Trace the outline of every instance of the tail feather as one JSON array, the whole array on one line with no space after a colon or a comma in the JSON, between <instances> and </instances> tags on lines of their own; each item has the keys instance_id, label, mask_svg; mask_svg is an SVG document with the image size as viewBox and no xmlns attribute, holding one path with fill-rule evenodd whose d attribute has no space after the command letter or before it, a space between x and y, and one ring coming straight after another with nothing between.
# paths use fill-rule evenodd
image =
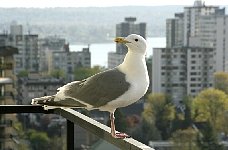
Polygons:
<instances>
[{"instance_id":1,"label":"tail feather","mask_svg":"<svg viewBox=\"0 0 228 150\"><path fill-rule=\"evenodd\" d=\"M31 104L34 105L52 105L50 104L54 102L55 95L51 95L53 96L46 96L38 98L36 98L32 99L32 100Z\"/></svg>"},{"instance_id":2,"label":"tail feather","mask_svg":"<svg viewBox=\"0 0 228 150\"><path fill-rule=\"evenodd\" d=\"M55 99L55 95L51 95L53 96L46 96L38 98L36 98L32 99L32 100L31 104L34 105L40 105L45 107L48 106L53 109L54 108L62 107L79 108L83 108L87 106L71 98L66 98L62 100L54 101Z\"/></svg>"}]
</instances>

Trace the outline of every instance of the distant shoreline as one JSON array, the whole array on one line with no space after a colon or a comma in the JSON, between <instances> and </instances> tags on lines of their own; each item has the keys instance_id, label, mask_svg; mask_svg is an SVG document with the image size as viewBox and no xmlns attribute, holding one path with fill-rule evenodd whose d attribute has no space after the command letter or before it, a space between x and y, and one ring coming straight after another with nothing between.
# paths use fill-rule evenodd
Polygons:
<instances>
[{"instance_id":1,"label":"distant shoreline","mask_svg":"<svg viewBox=\"0 0 228 150\"><path fill-rule=\"evenodd\" d=\"M110 42L106 43L95 43L90 45L91 59L91 66L95 66L97 65L107 67L108 57L108 52L115 52L116 48L115 43L113 42ZM165 47L166 43L166 41L165 37L149 37L147 38L148 46L147 53L147 57L150 57L153 53L153 48L160 48ZM81 51L83 47L84 48L89 46L86 44L79 44L73 45L75 44L70 44L70 51Z\"/></svg>"}]
</instances>

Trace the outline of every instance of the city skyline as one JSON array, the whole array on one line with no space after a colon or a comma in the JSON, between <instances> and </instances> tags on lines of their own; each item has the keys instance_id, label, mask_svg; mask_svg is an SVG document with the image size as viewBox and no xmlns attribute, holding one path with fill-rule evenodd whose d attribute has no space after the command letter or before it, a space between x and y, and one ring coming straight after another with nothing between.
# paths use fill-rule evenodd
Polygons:
<instances>
[{"instance_id":1,"label":"city skyline","mask_svg":"<svg viewBox=\"0 0 228 150\"><path fill-rule=\"evenodd\" d=\"M225 13L225 8L221 8L213 6L204 5L202 2L196 1L192 7L185 7L183 12L174 13L174 18L170 18L166 20L166 48L157 48L153 49L153 60L152 91L154 93L165 93L169 94L176 106L181 106L184 98L188 95L195 97L203 90L214 86L214 72L227 72L227 62L228 58L227 51L227 44L228 36L226 32L228 26L224 23L228 21L228 17Z\"/></svg>"},{"instance_id":2,"label":"city skyline","mask_svg":"<svg viewBox=\"0 0 228 150\"><path fill-rule=\"evenodd\" d=\"M1 0L1 8L23 7L29 8L30 7L38 8L57 7L102 7L121 6L155 6L174 5L184 5L186 6L194 4L194 0L171 0L167 1L167 0L154 1L142 0L138 1L124 0L126 1L118 0L114 1L98 0L100 1L86 0L82 1L78 0L68 0L64 1L60 0L55 0L54 4L52 0L39 0L34 1L28 0ZM226 0L215 1L213 0L204 0L205 4L208 5L219 5L223 6L224 5L228 5L228 1Z\"/></svg>"}]
</instances>

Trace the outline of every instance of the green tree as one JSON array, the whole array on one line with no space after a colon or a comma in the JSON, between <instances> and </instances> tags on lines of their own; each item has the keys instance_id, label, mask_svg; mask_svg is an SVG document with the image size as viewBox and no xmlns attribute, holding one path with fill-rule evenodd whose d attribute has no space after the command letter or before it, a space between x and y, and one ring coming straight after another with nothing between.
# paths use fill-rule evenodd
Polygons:
<instances>
[{"instance_id":1,"label":"green tree","mask_svg":"<svg viewBox=\"0 0 228 150\"><path fill-rule=\"evenodd\" d=\"M34 130L29 130L28 133L28 138L31 144L32 149L35 150L39 150L44 149L42 150L48 149L50 140L47 134L48 133L42 132L41 132Z\"/></svg>"},{"instance_id":2,"label":"green tree","mask_svg":"<svg viewBox=\"0 0 228 150\"><path fill-rule=\"evenodd\" d=\"M224 120L225 115L228 110L228 102L227 95L222 91L215 89L211 88L209 89L208 89L201 91L198 95L193 101L192 114L193 112L193 119L197 122L207 122L207 121L214 127L216 131L221 131L225 128L222 126L227 125L225 121Z\"/></svg>"},{"instance_id":3,"label":"green tree","mask_svg":"<svg viewBox=\"0 0 228 150\"><path fill-rule=\"evenodd\" d=\"M81 80L91 76L104 70L105 69L99 66L95 66L92 68L87 68L83 67L79 68L76 68L74 72L75 78L75 80Z\"/></svg>"},{"instance_id":4,"label":"green tree","mask_svg":"<svg viewBox=\"0 0 228 150\"><path fill-rule=\"evenodd\" d=\"M23 70L21 71L16 75L19 77L27 77L29 73L27 70Z\"/></svg>"},{"instance_id":5,"label":"green tree","mask_svg":"<svg viewBox=\"0 0 228 150\"><path fill-rule=\"evenodd\" d=\"M191 111L192 107L192 98L190 97L185 97L183 101L183 105L185 109L184 108L184 112L176 111L175 115L175 119L172 122L172 131L174 132L179 129L186 129L192 126L192 122L193 123Z\"/></svg>"},{"instance_id":6,"label":"green tree","mask_svg":"<svg viewBox=\"0 0 228 150\"><path fill-rule=\"evenodd\" d=\"M202 126L200 132L200 134L198 134L197 139L197 144L201 150L222 150L224 149L223 146L218 143L217 135L213 127L210 122L205 122Z\"/></svg>"},{"instance_id":7,"label":"green tree","mask_svg":"<svg viewBox=\"0 0 228 150\"><path fill-rule=\"evenodd\" d=\"M193 121L192 118L191 112L192 106L192 98L191 97L187 97L184 101L185 108L184 117L185 118L184 121L184 128L190 127L191 126Z\"/></svg>"},{"instance_id":8,"label":"green tree","mask_svg":"<svg viewBox=\"0 0 228 150\"><path fill-rule=\"evenodd\" d=\"M57 70L52 70L50 74L50 76L51 76L58 79L63 78L65 78L65 74L63 70L59 69L55 69Z\"/></svg>"},{"instance_id":9,"label":"green tree","mask_svg":"<svg viewBox=\"0 0 228 150\"><path fill-rule=\"evenodd\" d=\"M197 139L197 133L194 129L190 128L189 128L182 130L178 130L172 134L172 138L171 139L174 143L174 148L172 149L177 150L196 150L200 149L198 148L196 143Z\"/></svg>"},{"instance_id":10,"label":"green tree","mask_svg":"<svg viewBox=\"0 0 228 150\"><path fill-rule=\"evenodd\" d=\"M148 144L151 140L153 141L157 141L161 140L161 136L159 131L158 130L155 126L154 124L151 124L144 119L143 118L142 122L139 127L134 130L132 134L132 137L137 140L145 144Z\"/></svg>"},{"instance_id":11,"label":"green tree","mask_svg":"<svg viewBox=\"0 0 228 150\"><path fill-rule=\"evenodd\" d=\"M224 72L216 72L214 75L214 88L217 89L218 89L226 93L227 95L228 93L228 73Z\"/></svg>"},{"instance_id":12,"label":"green tree","mask_svg":"<svg viewBox=\"0 0 228 150\"><path fill-rule=\"evenodd\" d=\"M20 141L18 145L18 150L29 150L30 149L28 144L24 141L26 141L26 134L24 133L26 133L23 129L21 122L15 122L14 121L13 126L17 133L19 138L17 139Z\"/></svg>"},{"instance_id":13,"label":"green tree","mask_svg":"<svg viewBox=\"0 0 228 150\"><path fill-rule=\"evenodd\" d=\"M67 148L66 143L66 139L65 141L66 137L64 136L59 136L61 137L55 136L51 138L50 141L50 146L51 144L50 149L51 150L66 150L66 146Z\"/></svg>"},{"instance_id":14,"label":"green tree","mask_svg":"<svg viewBox=\"0 0 228 150\"><path fill-rule=\"evenodd\" d=\"M163 140L167 140L171 135L170 131L171 131L172 120L174 119L175 115L175 108L171 101L171 100L167 95L161 94L149 94L146 103L146 105L143 112L143 117L146 121L152 125L153 123L160 132Z\"/></svg>"}]
</instances>

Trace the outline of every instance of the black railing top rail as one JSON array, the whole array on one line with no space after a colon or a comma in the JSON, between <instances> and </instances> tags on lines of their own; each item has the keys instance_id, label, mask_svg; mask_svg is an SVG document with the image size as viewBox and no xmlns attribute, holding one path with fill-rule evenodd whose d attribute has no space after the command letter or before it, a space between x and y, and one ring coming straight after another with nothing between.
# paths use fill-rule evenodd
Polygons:
<instances>
[{"instance_id":1,"label":"black railing top rail","mask_svg":"<svg viewBox=\"0 0 228 150\"><path fill-rule=\"evenodd\" d=\"M22 113L43 113L47 114L54 113L63 116L66 120L67 118L67 144L68 142L67 149L69 150L73 150L74 148L74 137L73 139L74 128L73 123L78 125L90 132L105 140L121 149L128 150L152 150L154 149L132 138L118 139L112 137L110 133L110 128L103 124L76 111L72 109L67 109L59 108L52 110L44 110L42 106L24 105L0 105L0 114Z\"/></svg>"}]
</instances>

